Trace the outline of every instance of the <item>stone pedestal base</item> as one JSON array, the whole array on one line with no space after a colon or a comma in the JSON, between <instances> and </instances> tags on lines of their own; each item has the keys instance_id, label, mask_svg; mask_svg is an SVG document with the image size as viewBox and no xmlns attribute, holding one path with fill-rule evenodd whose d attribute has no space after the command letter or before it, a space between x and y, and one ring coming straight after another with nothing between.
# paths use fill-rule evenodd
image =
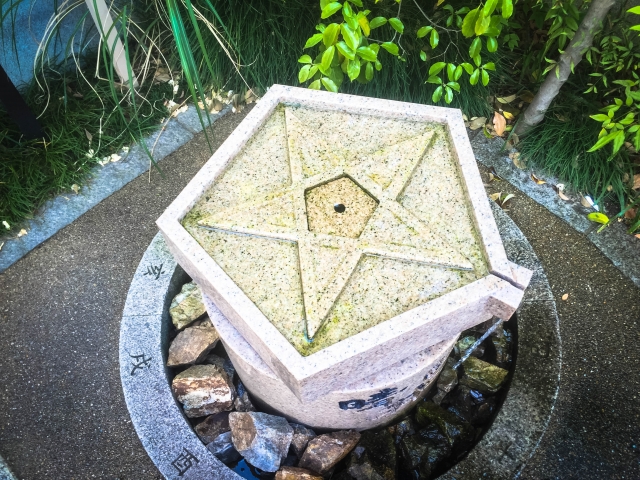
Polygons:
<instances>
[{"instance_id":1,"label":"stone pedestal base","mask_svg":"<svg viewBox=\"0 0 640 480\"><path fill-rule=\"evenodd\" d=\"M301 402L266 364L218 309L210 298L203 292L203 299L211 320L218 332L229 356L241 380L251 394L265 409L299 423L318 429L349 429L364 430L387 424L409 410L429 391L458 337L439 343L401 361L380 372L357 381L343 389L335 391L309 402Z\"/></svg>"}]
</instances>

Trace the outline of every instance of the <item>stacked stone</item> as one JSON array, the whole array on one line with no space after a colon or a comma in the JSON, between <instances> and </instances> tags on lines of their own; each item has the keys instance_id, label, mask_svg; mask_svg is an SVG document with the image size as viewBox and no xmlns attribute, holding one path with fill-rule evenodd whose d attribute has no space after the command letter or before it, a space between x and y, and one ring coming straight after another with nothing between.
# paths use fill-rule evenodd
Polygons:
<instances>
[{"instance_id":1,"label":"stacked stone","mask_svg":"<svg viewBox=\"0 0 640 480\"><path fill-rule=\"evenodd\" d=\"M227 465L232 465L243 459L259 471L275 473L275 480L318 480L329 477L345 480L394 480L400 471L413 472L420 478L429 478L450 459L472 445L481 429L477 427L489 419L496 409L496 401L493 396L505 383L508 372L505 368L510 362L511 337L505 328L498 329L469 356L457 370L454 366L490 325L481 325L465 333L456 344L437 380L437 389L411 415L380 431L341 430L319 435L306 426L288 421L282 417L257 411L230 361L210 352L217 346L219 337L209 318L205 316L199 291L187 284L173 302L170 311L174 325L179 331L170 345L167 365L176 368L186 368L174 377L172 387L177 399L182 403L187 418L201 419L193 429L210 452ZM493 363L487 362L487 346Z\"/></svg>"}]
</instances>

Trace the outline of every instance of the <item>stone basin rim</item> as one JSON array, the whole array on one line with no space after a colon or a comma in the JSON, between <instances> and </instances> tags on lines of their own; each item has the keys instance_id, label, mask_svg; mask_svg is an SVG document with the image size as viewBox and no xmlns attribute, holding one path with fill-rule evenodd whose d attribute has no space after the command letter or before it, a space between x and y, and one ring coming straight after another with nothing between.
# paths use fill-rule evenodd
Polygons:
<instances>
[{"instance_id":1,"label":"stone basin rim","mask_svg":"<svg viewBox=\"0 0 640 480\"><path fill-rule=\"evenodd\" d=\"M161 235L157 234L146 251L135 274L128 294L120 331L120 373L126 403L135 429L149 456L165 478L177 479L228 480L241 478L212 455L201 442L189 425L171 391L166 366L167 327L169 303L187 277L177 266ZM518 313L518 356L512 381L506 398L492 425L468 456L439 478L446 479L476 479L485 474L499 478L515 478L536 449L545 432L555 404L559 386L561 347L556 309L551 290L539 262L527 240L510 218L497 207L492 206L509 257L534 271L534 277ZM181 476L176 466L188 453L196 458ZM547 339L547 355L541 358L535 354L540 338ZM147 366L135 369L136 356L141 354L150 359ZM157 279L147 274L149 266L161 266L161 273ZM498 452L495 444L503 444L508 439L506 450Z\"/></svg>"}]
</instances>

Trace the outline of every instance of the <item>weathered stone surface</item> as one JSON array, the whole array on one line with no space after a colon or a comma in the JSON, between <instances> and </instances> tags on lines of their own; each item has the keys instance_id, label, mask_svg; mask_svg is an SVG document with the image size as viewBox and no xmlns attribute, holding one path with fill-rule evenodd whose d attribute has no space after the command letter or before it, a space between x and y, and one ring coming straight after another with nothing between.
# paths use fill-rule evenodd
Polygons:
<instances>
[{"instance_id":1,"label":"weathered stone surface","mask_svg":"<svg viewBox=\"0 0 640 480\"><path fill-rule=\"evenodd\" d=\"M174 367L178 366L191 365L201 362L205 358L209 351L215 347L219 340L219 336L214 327L210 324L191 327L187 328L178 334L169 347L167 366Z\"/></svg>"},{"instance_id":2,"label":"weathered stone surface","mask_svg":"<svg viewBox=\"0 0 640 480\"><path fill-rule=\"evenodd\" d=\"M200 317L205 314L205 308L203 304L201 293L199 288L193 281L183 286L180 293L174 298L170 306L169 312L174 326L179 330L187 326Z\"/></svg>"},{"instance_id":3,"label":"weathered stone surface","mask_svg":"<svg viewBox=\"0 0 640 480\"><path fill-rule=\"evenodd\" d=\"M349 453L357 444L361 436L358 432L351 430L335 432L318 436L310 440L299 464L300 467L309 469L322 475L326 473Z\"/></svg>"},{"instance_id":4,"label":"weathered stone surface","mask_svg":"<svg viewBox=\"0 0 640 480\"><path fill-rule=\"evenodd\" d=\"M437 383L437 388L442 391L446 393L450 392L458 383L457 371L453 368L454 362L452 358L448 358L447 361L440 374Z\"/></svg>"},{"instance_id":5,"label":"weathered stone surface","mask_svg":"<svg viewBox=\"0 0 640 480\"><path fill-rule=\"evenodd\" d=\"M294 423L289 423L293 429L293 436L291 444L291 447L296 455L300 458L306 448L309 441L317 436L314 431L302 425Z\"/></svg>"},{"instance_id":6,"label":"weathered stone surface","mask_svg":"<svg viewBox=\"0 0 640 480\"><path fill-rule=\"evenodd\" d=\"M220 435L230 431L229 420L228 421L229 412L222 412L206 417L203 421L196 425L194 429L199 438L206 444L208 444L216 439Z\"/></svg>"},{"instance_id":7,"label":"weathered stone surface","mask_svg":"<svg viewBox=\"0 0 640 480\"><path fill-rule=\"evenodd\" d=\"M223 358L215 354L210 354L200 363L212 365L216 365L224 369L227 374L229 378L233 380L236 371L232 363L229 359Z\"/></svg>"},{"instance_id":8,"label":"weathered stone surface","mask_svg":"<svg viewBox=\"0 0 640 480\"><path fill-rule=\"evenodd\" d=\"M463 364L465 374L460 381L463 384L484 393L493 393L497 392L504 382L508 374L507 370L483 361L474 357L469 357Z\"/></svg>"},{"instance_id":9,"label":"weathered stone surface","mask_svg":"<svg viewBox=\"0 0 640 480\"><path fill-rule=\"evenodd\" d=\"M414 435L404 438L400 443L400 449L403 466L406 470L413 470L417 468L426 456L428 448L428 444L421 439L418 435Z\"/></svg>"},{"instance_id":10,"label":"weathered stone surface","mask_svg":"<svg viewBox=\"0 0 640 480\"><path fill-rule=\"evenodd\" d=\"M348 473L356 480L386 480L380 475L379 475L369 461L365 461L364 463L351 465L348 469Z\"/></svg>"},{"instance_id":11,"label":"weathered stone surface","mask_svg":"<svg viewBox=\"0 0 640 480\"><path fill-rule=\"evenodd\" d=\"M408 435L413 435L416 431L414 422L411 417L406 417L401 421L395 424L388 427L389 432L393 435L395 443L398 444L402 439Z\"/></svg>"},{"instance_id":12,"label":"weathered stone surface","mask_svg":"<svg viewBox=\"0 0 640 480\"><path fill-rule=\"evenodd\" d=\"M242 458L234 446L232 440L231 431L223 433L211 442L207 444L207 449L221 461L226 464L230 464L239 460Z\"/></svg>"},{"instance_id":13,"label":"weathered stone surface","mask_svg":"<svg viewBox=\"0 0 640 480\"><path fill-rule=\"evenodd\" d=\"M275 480L322 480L322 477L316 475L312 472L306 469L288 466L286 466L277 471L275 475Z\"/></svg>"},{"instance_id":14,"label":"weathered stone surface","mask_svg":"<svg viewBox=\"0 0 640 480\"><path fill-rule=\"evenodd\" d=\"M460 339L457 343L455 348L459 355L463 355L477 340L476 336L469 335ZM485 348L483 344L479 344L476 348L471 354L471 356L480 357L484 354Z\"/></svg>"},{"instance_id":15,"label":"weathered stone surface","mask_svg":"<svg viewBox=\"0 0 640 480\"><path fill-rule=\"evenodd\" d=\"M456 443L470 441L473 439L475 432L471 425L463 423L457 416L430 402L424 402L417 407L416 419L420 425L427 426L431 424L436 425L440 432L445 435L450 444L453 445Z\"/></svg>"},{"instance_id":16,"label":"weathered stone surface","mask_svg":"<svg viewBox=\"0 0 640 480\"><path fill-rule=\"evenodd\" d=\"M234 407L236 411L241 412L255 412L256 410L249 398L248 393L242 382L238 381L236 388L237 392L237 396L234 402Z\"/></svg>"},{"instance_id":17,"label":"weathered stone surface","mask_svg":"<svg viewBox=\"0 0 640 480\"><path fill-rule=\"evenodd\" d=\"M229 421L234 445L247 462L261 470L269 472L276 472L287 455L293 435L293 429L284 418L259 412L232 412L229 417Z\"/></svg>"},{"instance_id":18,"label":"weathered stone surface","mask_svg":"<svg viewBox=\"0 0 640 480\"><path fill-rule=\"evenodd\" d=\"M497 366L506 367L511 360L510 350L511 336L510 332L502 328L498 329L499 333L498 335L491 335L491 341L494 347L496 354L496 363L499 365Z\"/></svg>"},{"instance_id":19,"label":"weathered stone surface","mask_svg":"<svg viewBox=\"0 0 640 480\"><path fill-rule=\"evenodd\" d=\"M204 416L231 410L236 394L232 383L225 372L220 368L214 365L195 365L175 376L172 383L173 391L179 401L183 404L185 414L191 418Z\"/></svg>"},{"instance_id":20,"label":"weathered stone surface","mask_svg":"<svg viewBox=\"0 0 640 480\"><path fill-rule=\"evenodd\" d=\"M396 451L394 439L390 432L386 429L377 432L367 431L362 433L357 447L364 447L364 456L367 457L364 463L368 463L372 466L376 473L386 480L394 480L396 476L397 470Z\"/></svg>"}]
</instances>

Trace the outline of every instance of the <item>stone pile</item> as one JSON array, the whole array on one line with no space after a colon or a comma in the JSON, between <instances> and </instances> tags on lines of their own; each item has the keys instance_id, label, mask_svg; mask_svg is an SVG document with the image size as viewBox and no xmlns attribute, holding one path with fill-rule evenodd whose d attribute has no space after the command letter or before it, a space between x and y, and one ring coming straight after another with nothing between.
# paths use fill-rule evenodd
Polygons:
<instances>
[{"instance_id":1,"label":"stone pile","mask_svg":"<svg viewBox=\"0 0 640 480\"><path fill-rule=\"evenodd\" d=\"M318 435L311 429L299 424L288 422L285 418L257 411L229 360L211 351L219 342L215 329L197 306L197 289L184 288L173 304L188 304L190 309L181 308L173 323L179 331L170 345L167 365L176 368L172 388L187 417L193 419L195 432L213 455L231 467L244 459L261 477L279 480L319 480L323 478L342 480L392 480L409 475L413 478L426 479L439 474L472 446L496 411L498 403L497 394L505 384L511 359L511 335L506 328L498 328L456 369L454 364L491 324L483 324L462 334L431 392L411 413L390 427L375 431L341 430Z\"/></svg>"}]
</instances>

